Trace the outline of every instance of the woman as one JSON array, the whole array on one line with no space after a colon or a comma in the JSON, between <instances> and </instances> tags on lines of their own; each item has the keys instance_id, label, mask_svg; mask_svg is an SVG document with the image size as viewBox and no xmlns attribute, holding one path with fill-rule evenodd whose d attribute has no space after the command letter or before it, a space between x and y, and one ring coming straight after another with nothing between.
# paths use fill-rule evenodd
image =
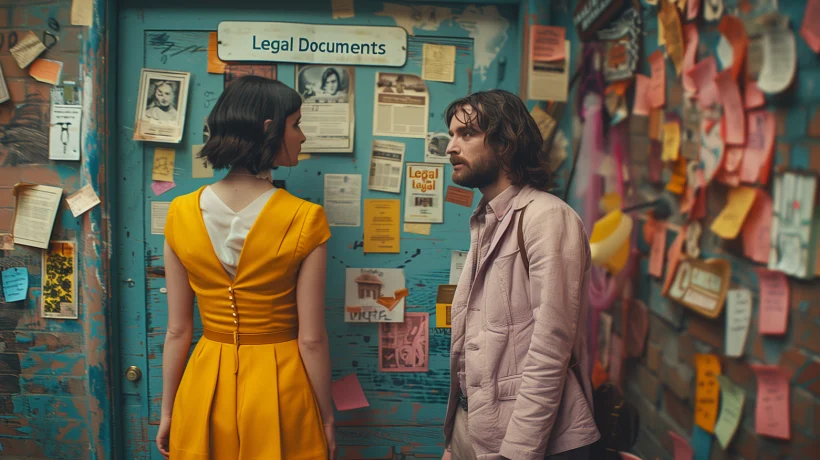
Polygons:
<instances>
[{"instance_id":1,"label":"woman","mask_svg":"<svg viewBox=\"0 0 820 460\"><path fill-rule=\"evenodd\" d=\"M299 127L301 99L299 94L276 80L246 75L234 81L219 98L208 119L211 136L199 154L217 169L229 169L224 179L173 201L166 221L165 267L169 312L164 352L162 417L156 443L163 455L173 460L202 459L335 459L336 453L331 393L329 348L324 319L326 243L331 233L322 207L295 197L257 176L267 177L274 166L295 166L305 137ZM193 333L193 300L196 295L204 331L183 372Z\"/></svg>"},{"instance_id":2,"label":"woman","mask_svg":"<svg viewBox=\"0 0 820 460\"><path fill-rule=\"evenodd\" d=\"M167 81L160 81L156 83L151 102L145 113L146 118L155 120L161 122L175 122L179 113L176 108L176 89L175 85Z\"/></svg>"}]
</instances>

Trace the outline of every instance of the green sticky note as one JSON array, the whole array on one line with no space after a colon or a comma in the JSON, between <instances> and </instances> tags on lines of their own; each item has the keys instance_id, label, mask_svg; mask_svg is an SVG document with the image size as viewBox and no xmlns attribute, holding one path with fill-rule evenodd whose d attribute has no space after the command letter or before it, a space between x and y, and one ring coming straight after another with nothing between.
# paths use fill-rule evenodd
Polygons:
<instances>
[{"instance_id":1,"label":"green sticky note","mask_svg":"<svg viewBox=\"0 0 820 460\"><path fill-rule=\"evenodd\" d=\"M742 388L741 388L724 375L719 375L717 378L720 384L721 398L721 410L714 431L717 438L722 448L726 449L735 433L742 415L745 398L745 394Z\"/></svg>"}]
</instances>

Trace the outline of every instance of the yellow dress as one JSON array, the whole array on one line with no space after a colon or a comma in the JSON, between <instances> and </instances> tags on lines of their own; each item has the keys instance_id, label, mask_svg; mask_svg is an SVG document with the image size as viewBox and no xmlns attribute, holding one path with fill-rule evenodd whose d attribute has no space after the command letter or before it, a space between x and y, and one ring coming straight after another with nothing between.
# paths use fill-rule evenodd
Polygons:
<instances>
[{"instance_id":1,"label":"yellow dress","mask_svg":"<svg viewBox=\"0 0 820 460\"><path fill-rule=\"evenodd\" d=\"M166 240L187 270L190 283L196 295L204 332L188 362L174 402L170 439L170 460L276 460L327 459L327 449L320 412L299 352L296 298L296 284L299 265L312 250L329 239L330 230L322 207L293 196L283 189L276 190L266 203L246 237L234 279L226 272L215 253L200 210L200 197L203 189L175 199L171 205L165 227Z\"/></svg>"}]
</instances>

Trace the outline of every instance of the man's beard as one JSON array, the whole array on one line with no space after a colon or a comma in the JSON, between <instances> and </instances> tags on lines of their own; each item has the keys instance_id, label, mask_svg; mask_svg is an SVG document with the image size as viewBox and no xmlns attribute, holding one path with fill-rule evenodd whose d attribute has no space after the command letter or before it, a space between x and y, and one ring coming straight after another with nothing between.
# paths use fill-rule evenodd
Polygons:
<instances>
[{"instance_id":1,"label":"man's beard","mask_svg":"<svg viewBox=\"0 0 820 460\"><path fill-rule=\"evenodd\" d=\"M465 164L465 168L458 172L454 171L452 178L455 183L461 186L469 188L484 188L494 183L497 179L499 174L500 166L499 162L493 155L488 158L474 161L468 165L456 159L455 164Z\"/></svg>"}]
</instances>

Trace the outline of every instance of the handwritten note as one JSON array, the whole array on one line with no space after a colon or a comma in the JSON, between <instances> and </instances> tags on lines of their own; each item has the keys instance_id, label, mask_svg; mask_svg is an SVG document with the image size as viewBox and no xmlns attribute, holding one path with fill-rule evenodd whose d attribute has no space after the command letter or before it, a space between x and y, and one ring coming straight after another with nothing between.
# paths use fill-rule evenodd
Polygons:
<instances>
[{"instance_id":1,"label":"handwritten note","mask_svg":"<svg viewBox=\"0 0 820 460\"><path fill-rule=\"evenodd\" d=\"M155 148L152 171L152 180L157 181L174 182L173 171L174 173L175 159L175 152L173 149L161 148Z\"/></svg>"},{"instance_id":2,"label":"handwritten note","mask_svg":"<svg viewBox=\"0 0 820 460\"><path fill-rule=\"evenodd\" d=\"M765 185L768 181L776 135L776 121L773 114L765 110L760 110L747 113L748 137L740 170L740 178L743 183L760 183Z\"/></svg>"},{"instance_id":3,"label":"handwritten note","mask_svg":"<svg viewBox=\"0 0 820 460\"><path fill-rule=\"evenodd\" d=\"M400 200L385 199L381 200L373 199L365 199L364 204L364 253L400 253Z\"/></svg>"},{"instance_id":4,"label":"handwritten note","mask_svg":"<svg viewBox=\"0 0 820 460\"><path fill-rule=\"evenodd\" d=\"M666 101L666 67L664 57L660 50L657 50L649 56L649 60L651 72L651 78L649 92L650 107L654 109L658 109L664 106Z\"/></svg>"},{"instance_id":5,"label":"handwritten note","mask_svg":"<svg viewBox=\"0 0 820 460\"><path fill-rule=\"evenodd\" d=\"M674 460L692 460L694 453L688 442L683 438L675 433L669 430L669 434L673 441L674 451Z\"/></svg>"},{"instance_id":6,"label":"handwritten note","mask_svg":"<svg viewBox=\"0 0 820 460\"><path fill-rule=\"evenodd\" d=\"M441 45L424 43L422 51L423 56L422 61L422 79L431 81L454 82L455 70L456 48L451 45Z\"/></svg>"},{"instance_id":7,"label":"handwritten note","mask_svg":"<svg viewBox=\"0 0 820 460\"><path fill-rule=\"evenodd\" d=\"M800 29L800 34L810 48L816 53L820 53L820 23L820 0L808 0L804 14L802 25Z\"/></svg>"},{"instance_id":8,"label":"handwritten note","mask_svg":"<svg viewBox=\"0 0 820 460\"><path fill-rule=\"evenodd\" d=\"M783 273L760 268L756 270L758 276L759 286L759 333L763 335L781 335L786 333L788 317L789 293L789 287L787 279Z\"/></svg>"},{"instance_id":9,"label":"handwritten note","mask_svg":"<svg viewBox=\"0 0 820 460\"><path fill-rule=\"evenodd\" d=\"M225 74L226 63L218 57L218 36L217 32L210 32L209 35L208 47L207 58L208 56L207 65L207 72L215 74Z\"/></svg>"},{"instance_id":10,"label":"handwritten note","mask_svg":"<svg viewBox=\"0 0 820 460\"><path fill-rule=\"evenodd\" d=\"M46 48L35 33L29 30L17 43L17 44L9 49L10 52L21 69L25 68L31 64Z\"/></svg>"},{"instance_id":11,"label":"handwritten note","mask_svg":"<svg viewBox=\"0 0 820 460\"><path fill-rule=\"evenodd\" d=\"M681 138L680 123L676 121L663 123L663 149L661 157L663 161L674 161L678 159L680 150Z\"/></svg>"},{"instance_id":12,"label":"handwritten note","mask_svg":"<svg viewBox=\"0 0 820 460\"><path fill-rule=\"evenodd\" d=\"M730 70L726 70L718 74L715 80L723 107L724 114L723 118L726 124L726 134L724 139L727 144L742 145L746 144L746 135L744 107L739 88Z\"/></svg>"},{"instance_id":13,"label":"handwritten note","mask_svg":"<svg viewBox=\"0 0 820 460\"><path fill-rule=\"evenodd\" d=\"M699 40L699 35L696 23L690 23L684 26L683 32L685 41L685 48L682 69L682 83L685 90L690 93L697 93L697 87L691 74L689 73L696 63L697 51Z\"/></svg>"},{"instance_id":14,"label":"handwritten note","mask_svg":"<svg viewBox=\"0 0 820 460\"><path fill-rule=\"evenodd\" d=\"M679 14L677 8L669 2L662 0L660 12L658 16L659 23L663 23L664 35L664 39L667 52L675 67L678 74L680 74L682 69L684 53L684 47L683 36Z\"/></svg>"},{"instance_id":15,"label":"handwritten note","mask_svg":"<svg viewBox=\"0 0 820 460\"><path fill-rule=\"evenodd\" d=\"M332 396L337 410L342 411L350 410L370 406L364 394L356 374L354 373L346 376L332 383Z\"/></svg>"},{"instance_id":16,"label":"handwritten note","mask_svg":"<svg viewBox=\"0 0 820 460\"><path fill-rule=\"evenodd\" d=\"M756 189L751 187L737 187L731 189L728 193L726 205L721 212L712 223L711 228L712 232L725 239L734 239L738 235L743 224L757 196Z\"/></svg>"},{"instance_id":17,"label":"handwritten note","mask_svg":"<svg viewBox=\"0 0 820 460\"><path fill-rule=\"evenodd\" d=\"M29 69L29 73L35 80L53 85L60 84L63 66L63 62L41 58L35 60L31 65Z\"/></svg>"},{"instance_id":18,"label":"handwritten note","mask_svg":"<svg viewBox=\"0 0 820 460\"><path fill-rule=\"evenodd\" d=\"M726 376L720 375L718 379L721 391L721 411L715 427L715 434L722 448L727 449L736 431L742 416L745 399L745 394L742 388L737 385Z\"/></svg>"},{"instance_id":19,"label":"handwritten note","mask_svg":"<svg viewBox=\"0 0 820 460\"><path fill-rule=\"evenodd\" d=\"M564 44L566 32L564 27L537 25L532 25L532 45L531 58L535 60L544 61L552 61L563 60L565 57L565 49Z\"/></svg>"},{"instance_id":20,"label":"handwritten note","mask_svg":"<svg viewBox=\"0 0 820 460\"><path fill-rule=\"evenodd\" d=\"M72 3L70 13L70 21L72 25L91 26L93 21L93 0L72 0Z\"/></svg>"},{"instance_id":21,"label":"handwritten note","mask_svg":"<svg viewBox=\"0 0 820 460\"><path fill-rule=\"evenodd\" d=\"M720 363L717 356L712 354L695 354L696 373L695 416L695 424L710 433L713 433L718 413L719 389L719 384L717 378L721 373Z\"/></svg>"},{"instance_id":22,"label":"handwritten note","mask_svg":"<svg viewBox=\"0 0 820 460\"><path fill-rule=\"evenodd\" d=\"M88 184L66 198L66 201L70 208L72 213L75 218L79 216L100 203L100 199L95 192L91 184Z\"/></svg>"},{"instance_id":23,"label":"handwritten note","mask_svg":"<svg viewBox=\"0 0 820 460\"><path fill-rule=\"evenodd\" d=\"M745 288L731 289L727 291L726 341L725 346L725 355L731 357L739 357L743 355L752 313L752 294L750 290Z\"/></svg>"},{"instance_id":24,"label":"handwritten note","mask_svg":"<svg viewBox=\"0 0 820 460\"><path fill-rule=\"evenodd\" d=\"M777 366L772 366L752 364L751 367L757 377L757 394L755 420L756 432L761 435L787 440L790 439L790 399L789 395L790 391L788 377L785 372Z\"/></svg>"},{"instance_id":25,"label":"handwritten note","mask_svg":"<svg viewBox=\"0 0 820 460\"><path fill-rule=\"evenodd\" d=\"M758 86L765 94L777 94L789 87L795 76L797 64L797 53L795 36L788 26L788 17L782 17L781 24L769 27L763 35L763 61L758 80Z\"/></svg>"},{"instance_id":26,"label":"handwritten note","mask_svg":"<svg viewBox=\"0 0 820 460\"><path fill-rule=\"evenodd\" d=\"M28 270L24 267L14 267L4 270L2 273L2 281L4 298L7 303L20 301L25 299L27 297L28 289Z\"/></svg>"},{"instance_id":27,"label":"handwritten note","mask_svg":"<svg viewBox=\"0 0 820 460\"><path fill-rule=\"evenodd\" d=\"M743 244L744 255L753 260L760 263L768 263L771 241L771 230L773 214L773 203L771 198L767 193L762 190L758 190L756 199L744 223L741 233Z\"/></svg>"},{"instance_id":28,"label":"handwritten note","mask_svg":"<svg viewBox=\"0 0 820 460\"><path fill-rule=\"evenodd\" d=\"M644 75L638 74L637 73L635 83L635 89L632 115L648 116L650 111L649 91L650 83L650 78Z\"/></svg>"},{"instance_id":29,"label":"handwritten note","mask_svg":"<svg viewBox=\"0 0 820 460\"><path fill-rule=\"evenodd\" d=\"M650 252L649 269L650 276L661 277L663 274L664 252L666 244L666 233L667 233L665 225L657 225L652 239L652 243Z\"/></svg>"}]
</instances>

